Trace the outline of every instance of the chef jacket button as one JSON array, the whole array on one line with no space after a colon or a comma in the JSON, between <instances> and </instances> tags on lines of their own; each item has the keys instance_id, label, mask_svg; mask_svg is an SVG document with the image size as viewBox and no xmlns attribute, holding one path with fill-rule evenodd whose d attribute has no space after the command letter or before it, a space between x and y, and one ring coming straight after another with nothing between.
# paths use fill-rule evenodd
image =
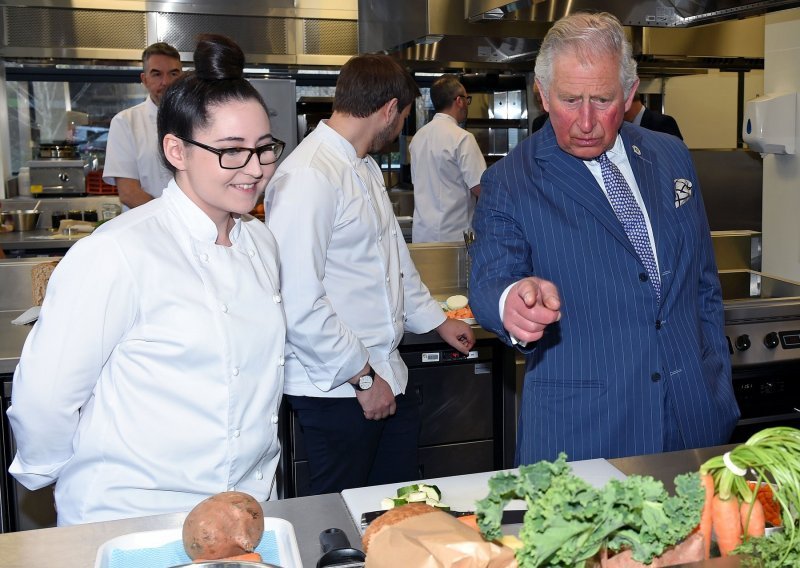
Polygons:
<instances>
[{"instance_id":1,"label":"chef jacket button","mask_svg":"<svg viewBox=\"0 0 800 568\"><path fill-rule=\"evenodd\" d=\"M258 480L262 480L263 478L263 473L259 470L257 470L255 476L256 479Z\"/></svg>"},{"instance_id":2,"label":"chef jacket button","mask_svg":"<svg viewBox=\"0 0 800 568\"><path fill-rule=\"evenodd\" d=\"M651 375L651 381L653 382L657 382L661 380L661 374L657 372L656 372Z\"/></svg>"},{"instance_id":3,"label":"chef jacket button","mask_svg":"<svg viewBox=\"0 0 800 568\"><path fill-rule=\"evenodd\" d=\"M232 375L234 376L238 376L239 374L239 369L238 367L234 367L232 370Z\"/></svg>"},{"instance_id":4,"label":"chef jacket button","mask_svg":"<svg viewBox=\"0 0 800 568\"><path fill-rule=\"evenodd\" d=\"M234 438L238 438L240 435L240 429L239 431L238 429L233 432L233 436Z\"/></svg>"},{"instance_id":5,"label":"chef jacket button","mask_svg":"<svg viewBox=\"0 0 800 568\"><path fill-rule=\"evenodd\" d=\"M229 309L227 304L224 304L224 302L221 306L221 310L223 313L227 313Z\"/></svg>"},{"instance_id":6,"label":"chef jacket button","mask_svg":"<svg viewBox=\"0 0 800 568\"><path fill-rule=\"evenodd\" d=\"M278 416L279 415L273 414L271 417L271 421L273 424L277 424L279 419Z\"/></svg>"},{"instance_id":7,"label":"chef jacket button","mask_svg":"<svg viewBox=\"0 0 800 568\"><path fill-rule=\"evenodd\" d=\"M394 316L392 319L393 324L394 323L396 322L396 318Z\"/></svg>"},{"instance_id":8,"label":"chef jacket button","mask_svg":"<svg viewBox=\"0 0 800 568\"><path fill-rule=\"evenodd\" d=\"M285 362L285 360L284 356L280 356L279 359L279 366L284 366Z\"/></svg>"},{"instance_id":9,"label":"chef jacket button","mask_svg":"<svg viewBox=\"0 0 800 568\"><path fill-rule=\"evenodd\" d=\"M379 235L378 238L379 242L382 241L382 235Z\"/></svg>"},{"instance_id":10,"label":"chef jacket button","mask_svg":"<svg viewBox=\"0 0 800 568\"><path fill-rule=\"evenodd\" d=\"M387 275L386 280L387 283L390 282L390 277L388 276Z\"/></svg>"},{"instance_id":11,"label":"chef jacket button","mask_svg":"<svg viewBox=\"0 0 800 568\"><path fill-rule=\"evenodd\" d=\"M202 253L200 256L201 260L205 261L203 262L208 262L209 260L209 255L206 253Z\"/></svg>"},{"instance_id":12,"label":"chef jacket button","mask_svg":"<svg viewBox=\"0 0 800 568\"><path fill-rule=\"evenodd\" d=\"M662 327L662 321L660 320L656 320L655 324L655 328L658 330L660 330Z\"/></svg>"},{"instance_id":13,"label":"chef jacket button","mask_svg":"<svg viewBox=\"0 0 800 568\"><path fill-rule=\"evenodd\" d=\"M255 254L255 250L251 249L248 249L248 253L250 257L254 257L256 253Z\"/></svg>"},{"instance_id":14,"label":"chef jacket button","mask_svg":"<svg viewBox=\"0 0 800 568\"><path fill-rule=\"evenodd\" d=\"M402 278L404 278L404 272L401 271L400 276Z\"/></svg>"},{"instance_id":15,"label":"chef jacket button","mask_svg":"<svg viewBox=\"0 0 800 568\"><path fill-rule=\"evenodd\" d=\"M277 304L281 303L282 299L280 294L279 293L275 293L272 297L273 301Z\"/></svg>"},{"instance_id":16,"label":"chef jacket button","mask_svg":"<svg viewBox=\"0 0 800 568\"><path fill-rule=\"evenodd\" d=\"M394 230L392 230L391 233L392 236L396 236L396 231Z\"/></svg>"},{"instance_id":17,"label":"chef jacket button","mask_svg":"<svg viewBox=\"0 0 800 568\"><path fill-rule=\"evenodd\" d=\"M647 282L649 277L648 278L648 274L644 272L643 272L639 274L639 278L641 282Z\"/></svg>"}]
</instances>

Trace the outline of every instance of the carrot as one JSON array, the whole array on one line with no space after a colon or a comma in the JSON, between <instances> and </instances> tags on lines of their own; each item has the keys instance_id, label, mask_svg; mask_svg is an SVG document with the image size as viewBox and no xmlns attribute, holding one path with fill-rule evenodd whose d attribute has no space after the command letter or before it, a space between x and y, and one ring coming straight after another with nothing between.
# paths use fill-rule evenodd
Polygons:
<instances>
[{"instance_id":1,"label":"carrot","mask_svg":"<svg viewBox=\"0 0 800 568\"><path fill-rule=\"evenodd\" d=\"M712 508L712 518L713 528L717 538L717 542L722 556L728 556L735 548L741 544L742 536L742 528L738 498L734 496L726 500L721 499L719 495L715 495L713 499Z\"/></svg>"},{"instance_id":2,"label":"carrot","mask_svg":"<svg viewBox=\"0 0 800 568\"><path fill-rule=\"evenodd\" d=\"M740 517L744 533L749 537L757 537L764 536L765 532L765 515L762 503L757 497L754 497L753 502L749 503L743 501L740 507Z\"/></svg>"},{"instance_id":3,"label":"carrot","mask_svg":"<svg viewBox=\"0 0 800 568\"><path fill-rule=\"evenodd\" d=\"M480 532L477 522L477 517L476 513L471 515L465 515L457 517L457 520L461 522L467 526L479 532Z\"/></svg>"},{"instance_id":4,"label":"carrot","mask_svg":"<svg viewBox=\"0 0 800 568\"><path fill-rule=\"evenodd\" d=\"M701 482L705 490L705 500L703 505L699 527L699 531L704 541L705 553L705 559L710 558L710 552L712 532L712 504L715 492L713 476L709 473L701 474Z\"/></svg>"},{"instance_id":5,"label":"carrot","mask_svg":"<svg viewBox=\"0 0 800 568\"><path fill-rule=\"evenodd\" d=\"M758 487L757 496L763 508L766 522L770 523L774 528L782 525L780 505L775 498L771 485L768 483L763 483ZM751 489L755 490L756 483L751 481L748 483Z\"/></svg>"},{"instance_id":6,"label":"carrot","mask_svg":"<svg viewBox=\"0 0 800 568\"><path fill-rule=\"evenodd\" d=\"M256 552L252 552L248 553L245 553L220 559L212 559L215 561L241 561L262 562L262 558L260 554ZM195 563L212 561L212 560L207 560L197 559L193 561Z\"/></svg>"}]
</instances>

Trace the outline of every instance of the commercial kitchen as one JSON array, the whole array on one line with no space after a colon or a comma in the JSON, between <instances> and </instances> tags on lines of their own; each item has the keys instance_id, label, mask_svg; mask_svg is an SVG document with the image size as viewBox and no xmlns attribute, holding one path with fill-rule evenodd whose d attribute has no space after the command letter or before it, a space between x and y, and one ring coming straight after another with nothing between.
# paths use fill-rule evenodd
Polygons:
<instances>
[{"instance_id":1,"label":"commercial kitchen","mask_svg":"<svg viewBox=\"0 0 800 568\"><path fill-rule=\"evenodd\" d=\"M778 425L800 427L800 247L796 210L800 210L800 159L797 154L800 80L800 0L686 2L590 0L580 2L484 0L282 0L223 3L207 0L138 1L60 0L0 1L0 104L7 108L0 116L0 210L39 210L34 225L0 233L0 361L0 567L55 562L69 566L104 566L98 552L108 540L149 531L180 529L185 513L55 529L52 487L30 492L6 473L16 450L5 411L10 406L13 373L30 326L10 323L32 307L31 269L61 255L86 234L81 228L122 214L115 188L101 181L109 122L115 113L145 99L139 80L141 50L157 40L176 46L187 68L198 32L228 34L242 46L247 58L246 75L268 102L274 136L287 142L286 155L330 112L337 70L352 54L388 52L410 68L422 92L396 144L377 157L399 223L410 244L414 197L407 144L431 115L430 85L442 72L458 73L472 99L466 128L475 135L488 165L498 161L529 134L532 121L543 112L531 89L537 48L552 22L573 10L605 10L615 14L630 32L646 104L676 118L697 168L706 205L722 288L735 392L742 416L730 443L740 443L762 428ZM476 345L468 357L457 353L435 334L406 334L399 350L409 369L409 386L421 397L420 478L485 487L490 472L512 468L523 370L521 356L475 323ZM355 547L360 547L360 514L379 506L370 490L308 497L308 472L301 433L293 415L284 409L280 419L283 454L278 474L280 500L264 503L265 516L289 520L303 566L315 566L321 555L320 532L340 527ZM408 245L423 281L437 299L468 292L469 252L464 242ZM675 474L696 469L705 459L726 450L722 447L608 460L587 466L602 479L637 473L651 474L669 487Z\"/></svg>"}]
</instances>

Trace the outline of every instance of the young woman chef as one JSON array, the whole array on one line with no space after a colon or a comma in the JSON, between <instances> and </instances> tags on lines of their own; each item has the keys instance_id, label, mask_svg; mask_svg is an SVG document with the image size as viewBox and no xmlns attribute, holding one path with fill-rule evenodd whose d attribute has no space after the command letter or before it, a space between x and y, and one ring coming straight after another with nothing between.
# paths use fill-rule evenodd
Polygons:
<instances>
[{"instance_id":1,"label":"young woman chef","mask_svg":"<svg viewBox=\"0 0 800 568\"><path fill-rule=\"evenodd\" d=\"M280 449L277 437L278 410L282 391L285 319L280 296L277 247L266 225L248 216L275 169L284 144L272 136L265 102L243 75L244 55L237 45L224 36L202 35L194 55L196 70L179 79L164 96L157 120L163 160L175 175L162 196L103 225L72 248L52 275L39 319L28 337L14 378L12 406L8 413L19 449L9 471L30 490L54 483L59 526L185 510L212 494L233 489L249 493L260 501L271 497Z\"/></svg>"}]
</instances>

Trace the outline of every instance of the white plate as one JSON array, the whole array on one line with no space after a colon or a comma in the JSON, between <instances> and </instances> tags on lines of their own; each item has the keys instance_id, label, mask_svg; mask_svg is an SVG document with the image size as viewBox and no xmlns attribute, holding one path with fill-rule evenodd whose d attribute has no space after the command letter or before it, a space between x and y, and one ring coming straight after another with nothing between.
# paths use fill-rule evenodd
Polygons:
<instances>
[{"instance_id":1,"label":"white plate","mask_svg":"<svg viewBox=\"0 0 800 568\"><path fill-rule=\"evenodd\" d=\"M111 562L113 552L117 550L133 550L159 547L175 541L182 541L182 529L168 529L127 534L111 539L99 547L94 568L115 568ZM295 532L291 523L283 519L270 517L265 517L265 531L274 531L278 548L278 554L282 568L302 568L302 563L296 539ZM148 568L160 568L155 565Z\"/></svg>"}]
</instances>

